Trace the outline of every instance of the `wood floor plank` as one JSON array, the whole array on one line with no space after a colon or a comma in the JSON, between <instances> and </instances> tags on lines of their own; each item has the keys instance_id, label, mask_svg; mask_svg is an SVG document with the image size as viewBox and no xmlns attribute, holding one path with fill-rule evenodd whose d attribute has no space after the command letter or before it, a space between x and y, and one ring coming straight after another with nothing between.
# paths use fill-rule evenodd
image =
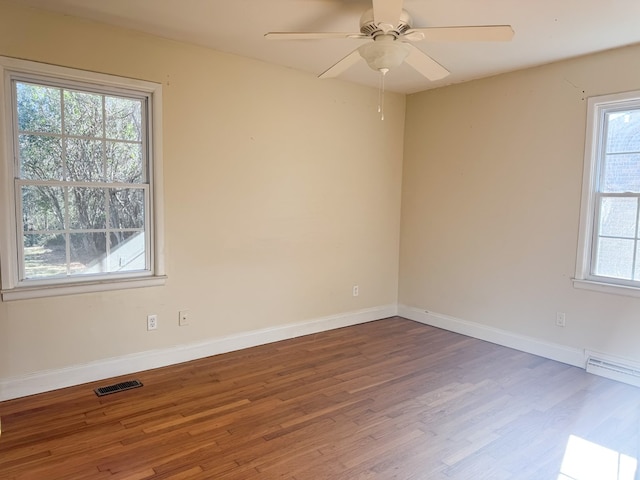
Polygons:
<instances>
[{"instance_id":1,"label":"wood floor plank","mask_svg":"<svg viewBox=\"0 0 640 480\"><path fill-rule=\"evenodd\" d=\"M351 327L329 331L136 374L0 403L4 431L0 439L0 476L3 480L80 479L140 480L155 479L213 479L220 480L267 479L312 480L465 480L562 479L561 465L571 435L635 459L639 456L640 389L588 374L584 370L396 317ZM133 378L141 380L145 387L97 398L92 389Z\"/></svg>"}]
</instances>

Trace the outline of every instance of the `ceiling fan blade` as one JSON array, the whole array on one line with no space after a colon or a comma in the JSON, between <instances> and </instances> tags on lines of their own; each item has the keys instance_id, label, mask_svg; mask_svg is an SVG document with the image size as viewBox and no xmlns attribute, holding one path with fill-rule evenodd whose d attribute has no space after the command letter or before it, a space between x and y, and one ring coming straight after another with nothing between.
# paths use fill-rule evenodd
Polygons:
<instances>
[{"instance_id":1,"label":"ceiling fan blade","mask_svg":"<svg viewBox=\"0 0 640 480\"><path fill-rule=\"evenodd\" d=\"M485 26L471 26L414 28L410 29L405 33L404 38L410 41L417 41L421 40L434 41L510 41L514 35L514 31L510 25L489 25Z\"/></svg>"},{"instance_id":2,"label":"ceiling fan blade","mask_svg":"<svg viewBox=\"0 0 640 480\"><path fill-rule=\"evenodd\" d=\"M379 25L385 32L397 26L400 22L403 4L403 0L372 0L373 7L374 21L376 25Z\"/></svg>"},{"instance_id":3,"label":"ceiling fan blade","mask_svg":"<svg viewBox=\"0 0 640 480\"><path fill-rule=\"evenodd\" d=\"M338 76L359 61L361 57L358 49L356 49L340 60L335 64L320 75L319 74L319 78L332 78Z\"/></svg>"},{"instance_id":4,"label":"ceiling fan blade","mask_svg":"<svg viewBox=\"0 0 640 480\"><path fill-rule=\"evenodd\" d=\"M446 77L450 72L445 68L429 56L414 46L409 44L407 44L410 48L409 54L404 61L428 79L434 81Z\"/></svg>"},{"instance_id":5,"label":"ceiling fan blade","mask_svg":"<svg viewBox=\"0 0 640 480\"><path fill-rule=\"evenodd\" d=\"M270 40L306 40L321 39L344 38L367 39L371 37L359 33L343 32L269 32L264 35L264 37Z\"/></svg>"}]
</instances>

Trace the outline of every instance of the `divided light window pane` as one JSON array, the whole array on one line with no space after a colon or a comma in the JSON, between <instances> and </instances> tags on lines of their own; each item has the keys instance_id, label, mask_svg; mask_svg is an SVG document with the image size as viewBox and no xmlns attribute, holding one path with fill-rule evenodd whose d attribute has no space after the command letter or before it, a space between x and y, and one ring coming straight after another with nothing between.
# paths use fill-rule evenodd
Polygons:
<instances>
[{"instance_id":1,"label":"divided light window pane","mask_svg":"<svg viewBox=\"0 0 640 480\"><path fill-rule=\"evenodd\" d=\"M640 263L638 228L640 189L640 109L628 109L623 111L613 110L604 112L603 121L604 129L603 138L604 146L600 160L600 179L596 198L598 198L596 215L597 221L595 226L591 275L626 281L636 281L640 279L640 272L637 267Z\"/></svg>"},{"instance_id":2,"label":"divided light window pane","mask_svg":"<svg viewBox=\"0 0 640 480\"><path fill-rule=\"evenodd\" d=\"M13 85L16 104L14 113L17 127L18 176L15 181L23 234L20 260L21 281L68 278L73 276L100 275L151 270L147 231L149 206L148 161L145 151L146 128L144 111L147 98L133 98L74 88L67 88L30 81L14 80Z\"/></svg>"}]
</instances>

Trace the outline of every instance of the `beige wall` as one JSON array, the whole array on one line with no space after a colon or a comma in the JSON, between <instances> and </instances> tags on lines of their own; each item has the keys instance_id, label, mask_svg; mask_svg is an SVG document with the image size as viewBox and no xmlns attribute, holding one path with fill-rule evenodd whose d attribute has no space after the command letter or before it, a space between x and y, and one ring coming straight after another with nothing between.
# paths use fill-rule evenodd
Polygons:
<instances>
[{"instance_id":1,"label":"beige wall","mask_svg":"<svg viewBox=\"0 0 640 480\"><path fill-rule=\"evenodd\" d=\"M640 89L640 47L636 46L409 96L407 102L403 183L399 302L410 307L419 308L573 348L587 348L640 361L640 299L575 289L571 281L575 271L585 134L586 96ZM566 312L566 328L555 327L556 311Z\"/></svg>"},{"instance_id":2,"label":"beige wall","mask_svg":"<svg viewBox=\"0 0 640 480\"><path fill-rule=\"evenodd\" d=\"M405 96L388 94L386 100L387 120L381 122L376 113L377 91L338 81L321 81L310 75L206 49L56 15L41 13L0 1L0 54L163 83L166 264L169 279L165 287L0 303L0 379L181 344L188 344L221 336L397 303L400 197ZM159 314L159 330L146 332L146 314ZM189 309L191 326L178 328L178 309ZM360 285L360 296L352 297L351 286Z\"/></svg>"}]
</instances>

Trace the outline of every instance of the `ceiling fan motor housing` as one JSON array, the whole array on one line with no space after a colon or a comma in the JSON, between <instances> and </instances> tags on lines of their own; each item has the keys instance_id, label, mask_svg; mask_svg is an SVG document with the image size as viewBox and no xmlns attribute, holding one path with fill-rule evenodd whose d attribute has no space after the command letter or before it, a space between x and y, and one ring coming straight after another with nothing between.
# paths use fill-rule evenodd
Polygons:
<instances>
[{"instance_id":1,"label":"ceiling fan motor housing","mask_svg":"<svg viewBox=\"0 0 640 480\"><path fill-rule=\"evenodd\" d=\"M363 13L360 19L360 32L365 35L370 36L374 38L378 35L383 34L390 34L397 38L404 34L408 30L411 28L412 19L406 10L402 10L398 25L393 27L391 30L385 32L380 26L375 23L373 9L369 9Z\"/></svg>"}]
</instances>

